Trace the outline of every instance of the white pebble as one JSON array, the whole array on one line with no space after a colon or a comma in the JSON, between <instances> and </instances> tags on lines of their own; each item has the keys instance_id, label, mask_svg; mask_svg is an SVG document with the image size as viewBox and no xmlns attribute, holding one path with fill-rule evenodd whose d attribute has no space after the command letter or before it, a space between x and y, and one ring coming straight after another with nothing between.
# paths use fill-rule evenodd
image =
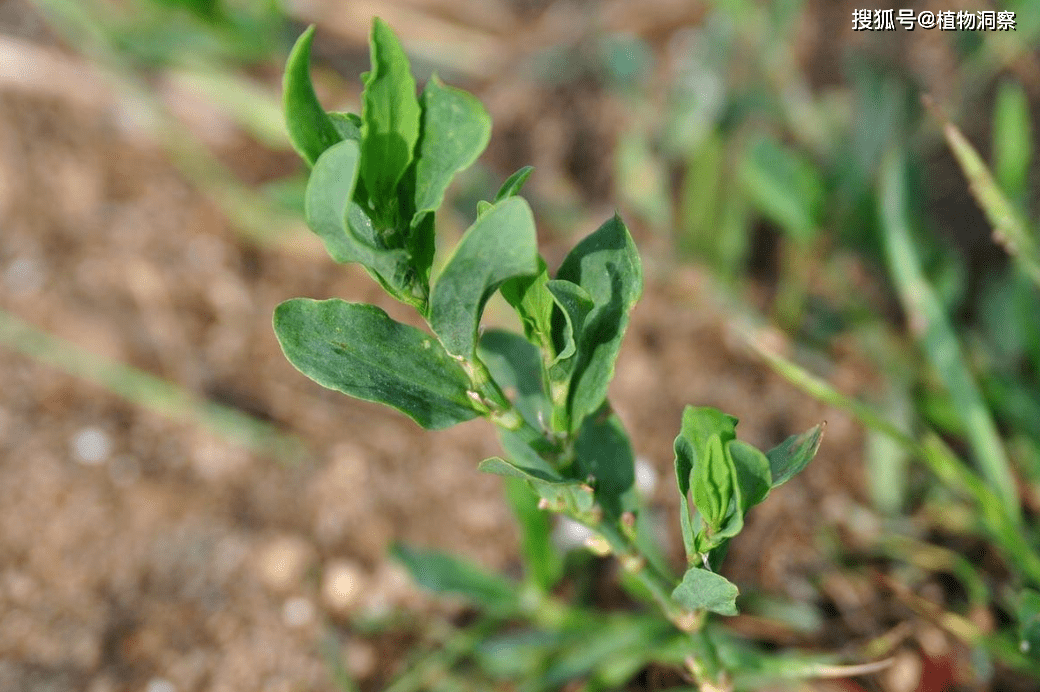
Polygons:
<instances>
[{"instance_id":1,"label":"white pebble","mask_svg":"<svg viewBox=\"0 0 1040 692\"><path fill-rule=\"evenodd\" d=\"M651 497L656 488L658 479L657 471L647 459L643 457L637 457L635 461L635 475L636 485L641 495L645 497Z\"/></svg>"},{"instance_id":2,"label":"white pebble","mask_svg":"<svg viewBox=\"0 0 1040 692\"><path fill-rule=\"evenodd\" d=\"M272 591L284 593L296 587L302 580L313 556L313 550L308 542L297 536L288 535L273 539L262 548L259 555L259 578Z\"/></svg>"},{"instance_id":3,"label":"white pebble","mask_svg":"<svg viewBox=\"0 0 1040 692\"><path fill-rule=\"evenodd\" d=\"M552 541L560 551L566 551L584 546L587 540L593 537L593 531L585 526L565 516L559 516L552 532Z\"/></svg>"},{"instance_id":4,"label":"white pebble","mask_svg":"<svg viewBox=\"0 0 1040 692\"><path fill-rule=\"evenodd\" d=\"M346 560L334 560L327 564L323 574L321 591L323 604L330 610L341 613L347 613L357 607L364 589L363 584L365 576L362 570L356 563Z\"/></svg>"},{"instance_id":5,"label":"white pebble","mask_svg":"<svg viewBox=\"0 0 1040 692\"><path fill-rule=\"evenodd\" d=\"M80 430L74 437L72 443L73 452L78 461L87 465L95 465L104 461L109 457L111 450L111 442L109 436L101 429L94 427L90 427Z\"/></svg>"},{"instance_id":6,"label":"white pebble","mask_svg":"<svg viewBox=\"0 0 1040 692\"><path fill-rule=\"evenodd\" d=\"M315 608L311 601L304 597L296 597L286 600L283 606L283 620L287 626L294 628L300 628L306 626L314 620L315 614Z\"/></svg>"},{"instance_id":7,"label":"white pebble","mask_svg":"<svg viewBox=\"0 0 1040 692\"><path fill-rule=\"evenodd\" d=\"M177 692L175 685L168 680L161 678L153 678L147 683L146 692Z\"/></svg>"},{"instance_id":8,"label":"white pebble","mask_svg":"<svg viewBox=\"0 0 1040 692\"><path fill-rule=\"evenodd\" d=\"M20 257L11 262L4 272L4 281L12 294L29 294L36 293L42 286L44 281L43 270L38 261L25 257Z\"/></svg>"}]
</instances>

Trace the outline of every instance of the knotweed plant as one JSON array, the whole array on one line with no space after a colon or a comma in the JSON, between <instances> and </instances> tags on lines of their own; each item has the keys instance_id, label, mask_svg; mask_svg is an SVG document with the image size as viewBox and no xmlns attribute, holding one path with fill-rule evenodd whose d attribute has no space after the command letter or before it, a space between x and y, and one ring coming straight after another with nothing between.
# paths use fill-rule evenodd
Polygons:
<instances>
[{"instance_id":1,"label":"knotweed plant","mask_svg":"<svg viewBox=\"0 0 1040 692\"><path fill-rule=\"evenodd\" d=\"M376 18L371 32L371 70L364 75L361 114L326 112L318 102L308 73L313 27L300 37L289 58L284 79L284 104L293 145L311 168L305 201L306 221L337 263L359 263L390 296L414 308L430 328L426 331L396 321L376 305L342 300L292 299L276 307L273 328L289 362L315 382L354 397L391 406L427 429L441 429L482 416L497 427L504 454L481 462L478 469L525 484L537 497L539 509L564 515L592 530L600 554L614 554L636 587L655 601L661 614L687 637L686 667L701 689L729 689L732 677L705 630L706 614L736 615L738 588L718 573L729 542L741 531L746 513L808 464L820 444L820 425L765 452L735 438L737 419L711 408L686 407L674 446L681 529L687 564L681 579L672 576L650 547L641 528L632 445L606 396L632 308L643 292L641 260L624 222L616 215L578 243L552 274L539 254L533 212L520 193L533 169L525 167L508 178L491 200L478 202L473 222L434 276L436 213L454 176L476 160L490 140L491 118L476 97L432 77L419 94L406 54L388 26ZM422 582L441 569L441 582L474 584L472 575L459 575L458 563L423 559L420 552L401 550L399 554ZM522 334L479 327L486 302L498 290L519 317ZM497 581L482 592L507 601L514 596ZM547 592L553 578L547 575L540 584Z\"/></svg>"}]
</instances>

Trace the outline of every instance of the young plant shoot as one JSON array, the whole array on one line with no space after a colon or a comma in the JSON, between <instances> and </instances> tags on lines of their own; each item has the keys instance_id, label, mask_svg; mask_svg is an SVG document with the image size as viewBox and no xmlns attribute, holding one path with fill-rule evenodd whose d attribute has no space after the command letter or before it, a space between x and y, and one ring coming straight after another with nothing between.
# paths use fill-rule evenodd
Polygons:
<instances>
[{"instance_id":1,"label":"young plant shoot","mask_svg":"<svg viewBox=\"0 0 1040 692\"><path fill-rule=\"evenodd\" d=\"M285 355L296 368L321 385L360 399L392 406L426 429L441 429L481 416L496 425L505 454L482 461L480 470L525 482L540 499L539 508L568 516L591 529L678 629L691 634L688 667L703 689L727 689L729 676L716 656L705 653L703 630L706 614L736 615L738 588L718 573L728 542L741 531L746 513L810 462L821 442L820 425L764 453L736 438L736 419L712 408L686 407L674 446L677 488L682 498L680 520L688 566L678 581L649 557L640 536L633 452L627 433L606 397L631 310L643 291L641 260L624 222L615 215L577 244L553 274L539 254L533 212L520 193L532 170L526 166L508 178L492 199L478 203L472 224L434 276L436 213L454 176L475 162L489 141L492 121L481 103L469 93L444 84L434 75L419 93L406 55L390 28L377 18L371 31L371 70L364 75L361 114L326 112L318 102L308 73L313 27L302 34L290 56L284 78L284 105L292 144L311 168L305 201L306 221L337 263L359 262L390 296L414 308L428 325L428 332L396 321L375 305L341 300L292 299L276 307L273 326ZM479 328L485 303L498 290L520 318L522 334ZM413 571L423 571L419 553L407 553ZM509 598L496 581L495 597Z\"/></svg>"}]
</instances>

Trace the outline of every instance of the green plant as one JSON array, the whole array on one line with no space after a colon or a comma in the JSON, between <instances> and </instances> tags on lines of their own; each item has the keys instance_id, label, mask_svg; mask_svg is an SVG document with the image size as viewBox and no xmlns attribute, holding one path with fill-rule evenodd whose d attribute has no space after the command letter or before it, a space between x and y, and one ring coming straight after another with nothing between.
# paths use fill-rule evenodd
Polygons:
<instances>
[{"instance_id":1,"label":"green plant","mask_svg":"<svg viewBox=\"0 0 1040 692\"><path fill-rule=\"evenodd\" d=\"M822 424L764 453L736 438L736 419L712 408L687 407L674 448L677 487L682 498L680 519L687 564L681 580L672 576L647 540L634 483L633 451L623 426L606 397L631 309L643 291L640 258L623 221L615 215L571 250L553 277L538 252L533 212L519 194L532 169L523 168L507 179L492 200L478 203L475 220L434 277L435 214L453 177L475 161L490 139L491 120L478 99L433 77L418 97L407 57L388 26L376 18L371 33L371 71L365 75L361 114L326 112L316 98L308 71L313 28L304 33L290 55L284 78L284 102L290 136L298 152L312 168L306 191L305 218L336 262L358 262L394 298L414 308L429 326L429 332L395 321L377 306L340 300L292 299L275 309L274 328L287 359L301 372L325 387L398 409L426 429L441 429L481 416L496 424L506 456L484 460L478 468L504 477L525 531L524 550L530 574L524 599L516 584L450 556L400 547L395 552L421 583L436 590L465 593L490 612L525 612L544 622L557 620L550 591L558 576L546 540L548 524L534 507L568 516L595 532L590 547L618 557L633 592L651 598L683 637L678 656L702 689L729 689L751 663L724 654L726 635L706 626L707 614L736 615L738 588L717 572L730 540L741 531L746 513L810 462L822 440ZM523 334L479 328L485 303L498 290L521 319Z\"/></svg>"}]
</instances>

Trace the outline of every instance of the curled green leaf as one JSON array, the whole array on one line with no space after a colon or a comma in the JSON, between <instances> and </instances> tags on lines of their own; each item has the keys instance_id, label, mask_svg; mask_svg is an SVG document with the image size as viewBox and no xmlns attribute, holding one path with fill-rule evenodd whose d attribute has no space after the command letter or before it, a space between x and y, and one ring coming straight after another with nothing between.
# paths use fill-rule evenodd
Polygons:
<instances>
[{"instance_id":1,"label":"curled green leaf","mask_svg":"<svg viewBox=\"0 0 1040 692\"><path fill-rule=\"evenodd\" d=\"M496 204L473 224L463 237L438 277L431 295L430 324L450 354L468 359L473 356L477 342L477 331L485 303L503 282L515 276L535 274L538 267L537 242L533 216L528 205L522 198L513 197Z\"/></svg>"},{"instance_id":2,"label":"curled green leaf","mask_svg":"<svg viewBox=\"0 0 1040 692\"><path fill-rule=\"evenodd\" d=\"M821 423L802 433L790 436L783 442L766 453L769 463L772 479L771 483L772 487L776 487L784 483L802 470L814 457L817 452L822 441L825 423Z\"/></svg>"},{"instance_id":3,"label":"curled green leaf","mask_svg":"<svg viewBox=\"0 0 1040 692\"><path fill-rule=\"evenodd\" d=\"M283 104L288 131L294 148L312 167L323 152L343 138L333 122L320 105L314 90L309 71L310 55L315 29L313 24L299 37L288 58L283 78Z\"/></svg>"},{"instance_id":4,"label":"curled green leaf","mask_svg":"<svg viewBox=\"0 0 1040 692\"><path fill-rule=\"evenodd\" d=\"M397 187L412 161L420 130L420 108L416 92L416 85L407 56L393 32L381 19L375 17L370 37L371 71L366 75L361 120L361 147L362 153L361 176L379 227L394 227L399 220L395 218L399 204Z\"/></svg>"},{"instance_id":5,"label":"curled green leaf","mask_svg":"<svg viewBox=\"0 0 1040 692\"><path fill-rule=\"evenodd\" d=\"M527 180L534 171L533 166L525 166L512 174L503 184L495 196L493 201L497 202L512 196L519 194Z\"/></svg>"},{"instance_id":6,"label":"curled green leaf","mask_svg":"<svg viewBox=\"0 0 1040 692\"><path fill-rule=\"evenodd\" d=\"M622 220L616 215L580 242L566 257L555 278L575 283L587 292L593 304L576 339L577 349L568 395L567 413L570 430L577 431L585 417L597 410L605 399L623 336L628 326L629 312L642 293L642 267L634 244Z\"/></svg>"},{"instance_id":7,"label":"curled green leaf","mask_svg":"<svg viewBox=\"0 0 1040 692\"><path fill-rule=\"evenodd\" d=\"M440 207L449 184L455 175L473 164L487 145L491 131L491 120L480 101L468 92L444 84L434 75L427 84L422 96L422 138L419 144L416 168L415 211L416 216L432 212Z\"/></svg>"}]
</instances>

